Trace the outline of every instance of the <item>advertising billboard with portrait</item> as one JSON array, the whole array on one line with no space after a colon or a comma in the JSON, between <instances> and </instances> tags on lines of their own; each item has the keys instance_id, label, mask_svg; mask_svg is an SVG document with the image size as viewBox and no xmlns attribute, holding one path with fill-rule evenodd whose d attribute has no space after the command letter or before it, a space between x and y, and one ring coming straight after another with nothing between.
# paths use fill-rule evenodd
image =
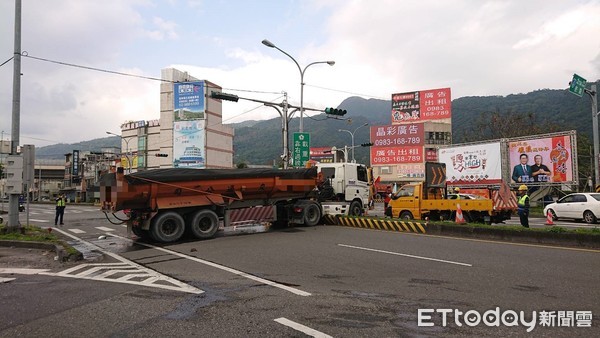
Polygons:
<instances>
[{"instance_id":1,"label":"advertising billboard with portrait","mask_svg":"<svg viewBox=\"0 0 600 338\"><path fill-rule=\"evenodd\" d=\"M551 137L512 141L508 142L508 152L510 168L509 176L512 184L522 184L541 185L555 183L571 183L576 181L573 169L574 165L573 142L571 135L560 135Z\"/></svg>"},{"instance_id":2,"label":"advertising billboard with portrait","mask_svg":"<svg viewBox=\"0 0 600 338\"><path fill-rule=\"evenodd\" d=\"M496 184L502 182L501 149L501 142L493 142L493 143L469 145L445 148L439 149L439 162L446 164L447 183L465 185Z\"/></svg>"}]
</instances>

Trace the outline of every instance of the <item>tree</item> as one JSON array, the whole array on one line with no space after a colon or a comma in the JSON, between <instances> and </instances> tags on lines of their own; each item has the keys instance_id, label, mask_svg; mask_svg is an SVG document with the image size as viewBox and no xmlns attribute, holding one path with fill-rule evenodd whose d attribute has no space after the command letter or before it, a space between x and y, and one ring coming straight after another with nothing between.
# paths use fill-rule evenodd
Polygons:
<instances>
[{"instance_id":1,"label":"tree","mask_svg":"<svg viewBox=\"0 0 600 338\"><path fill-rule=\"evenodd\" d=\"M244 168L248 168L248 166L246 162L241 162L237 164L237 168L240 169Z\"/></svg>"},{"instance_id":2,"label":"tree","mask_svg":"<svg viewBox=\"0 0 600 338\"><path fill-rule=\"evenodd\" d=\"M547 119L536 118L535 113L521 113L510 110L503 113L497 108L495 112L482 112L474 122L473 127L471 132L461 136L467 142L471 142L487 140L518 137L556 132L564 130L564 127Z\"/></svg>"}]
</instances>

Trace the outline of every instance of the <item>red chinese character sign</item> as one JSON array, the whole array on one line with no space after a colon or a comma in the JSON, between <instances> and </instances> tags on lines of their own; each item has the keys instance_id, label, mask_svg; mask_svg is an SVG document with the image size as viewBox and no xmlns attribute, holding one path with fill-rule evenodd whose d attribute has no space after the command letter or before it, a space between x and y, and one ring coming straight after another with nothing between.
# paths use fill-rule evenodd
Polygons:
<instances>
[{"instance_id":1,"label":"red chinese character sign","mask_svg":"<svg viewBox=\"0 0 600 338\"><path fill-rule=\"evenodd\" d=\"M408 163L423 163L423 146L385 147L377 147L373 146L371 149L371 165L384 165Z\"/></svg>"},{"instance_id":2,"label":"red chinese character sign","mask_svg":"<svg viewBox=\"0 0 600 338\"><path fill-rule=\"evenodd\" d=\"M411 124L409 125L396 125L376 126L372 126L370 131L371 141L375 147L388 147L409 146L424 145L424 128L423 124Z\"/></svg>"},{"instance_id":3,"label":"red chinese character sign","mask_svg":"<svg viewBox=\"0 0 600 338\"><path fill-rule=\"evenodd\" d=\"M447 119L451 118L451 92L450 88L437 89L404 93L392 94L392 105L391 118L392 124L401 124L419 122L430 120Z\"/></svg>"},{"instance_id":4,"label":"red chinese character sign","mask_svg":"<svg viewBox=\"0 0 600 338\"><path fill-rule=\"evenodd\" d=\"M331 147L310 147L310 160L316 161L322 163L333 163L334 161L334 154L331 149Z\"/></svg>"}]
</instances>

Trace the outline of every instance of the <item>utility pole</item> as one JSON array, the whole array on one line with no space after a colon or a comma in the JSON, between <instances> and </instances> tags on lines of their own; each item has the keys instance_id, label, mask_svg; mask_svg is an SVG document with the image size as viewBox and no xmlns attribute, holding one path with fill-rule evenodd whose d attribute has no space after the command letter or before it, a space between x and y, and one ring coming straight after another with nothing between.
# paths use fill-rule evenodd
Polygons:
<instances>
[{"instance_id":1,"label":"utility pole","mask_svg":"<svg viewBox=\"0 0 600 338\"><path fill-rule=\"evenodd\" d=\"M584 92L589 95L592 102L593 133L594 151L594 159L595 179L595 183L594 188L600 184L600 161L599 154L600 152L599 147L598 124L598 116L600 113L598 109L596 84L591 84L591 90L584 89Z\"/></svg>"},{"instance_id":2,"label":"utility pole","mask_svg":"<svg viewBox=\"0 0 600 338\"><path fill-rule=\"evenodd\" d=\"M14 67L13 74L13 101L12 108L11 155L17 155L17 146L19 145L20 129L20 90L21 84L20 80L21 74L21 18L22 0L15 0L15 20L14 43L14 50L13 63ZM9 197L8 224L7 229L11 232L15 232L19 225L19 194L11 193Z\"/></svg>"}]
</instances>

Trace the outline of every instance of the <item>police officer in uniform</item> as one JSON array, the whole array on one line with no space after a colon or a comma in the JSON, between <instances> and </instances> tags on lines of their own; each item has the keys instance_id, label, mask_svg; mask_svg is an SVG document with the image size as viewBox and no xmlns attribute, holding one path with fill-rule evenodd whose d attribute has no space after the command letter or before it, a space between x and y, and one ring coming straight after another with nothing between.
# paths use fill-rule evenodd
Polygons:
<instances>
[{"instance_id":1,"label":"police officer in uniform","mask_svg":"<svg viewBox=\"0 0 600 338\"><path fill-rule=\"evenodd\" d=\"M54 226L55 224L56 226L60 218L60 225L63 225L63 219L66 202L66 199L64 193L63 195L59 195L56 199L56 213Z\"/></svg>"},{"instance_id":2,"label":"police officer in uniform","mask_svg":"<svg viewBox=\"0 0 600 338\"><path fill-rule=\"evenodd\" d=\"M530 204L529 197L527 193L528 189L526 185L520 185L518 189L519 195L517 203L518 207L518 213L520 218L520 222L523 227L529 228L528 216Z\"/></svg>"}]
</instances>

